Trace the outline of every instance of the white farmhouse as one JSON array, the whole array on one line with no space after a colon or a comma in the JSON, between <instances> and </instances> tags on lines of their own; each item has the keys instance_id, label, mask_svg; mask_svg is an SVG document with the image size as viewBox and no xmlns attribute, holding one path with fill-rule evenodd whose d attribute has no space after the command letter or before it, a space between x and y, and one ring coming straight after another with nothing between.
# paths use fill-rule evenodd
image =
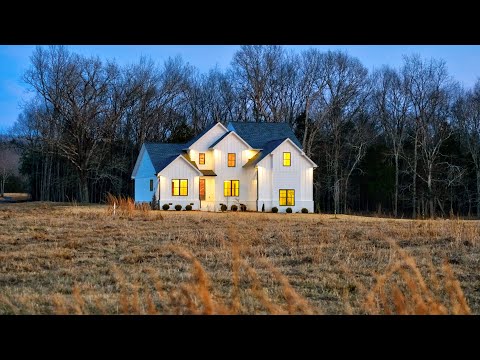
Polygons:
<instances>
[{"instance_id":1,"label":"white farmhouse","mask_svg":"<svg viewBox=\"0 0 480 360\"><path fill-rule=\"evenodd\" d=\"M289 206L295 213L304 208L313 213L313 170L318 166L302 152L300 143L287 123L230 122L227 127L219 123L214 123L186 144L143 143L132 174L135 184L135 202L151 202L155 193L155 199L162 205L169 204L171 209L178 204L183 208L190 204L195 209L214 211L219 211L222 203L230 209L232 205L246 205L247 211L271 211L272 207L277 207L283 213Z\"/></svg>"}]
</instances>

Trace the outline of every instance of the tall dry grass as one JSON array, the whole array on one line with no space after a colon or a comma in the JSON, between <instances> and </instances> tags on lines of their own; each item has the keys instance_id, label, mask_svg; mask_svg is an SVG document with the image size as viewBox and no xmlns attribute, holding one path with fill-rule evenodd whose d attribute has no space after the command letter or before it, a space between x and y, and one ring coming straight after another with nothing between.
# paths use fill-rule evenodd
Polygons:
<instances>
[{"instance_id":1,"label":"tall dry grass","mask_svg":"<svg viewBox=\"0 0 480 360\"><path fill-rule=\"evenodd\" d=\"M165 289L157 270L151 267L147 270L151 283L141 284L127 281L124 273L113 264L111 272L120 291L114 313L127 315L134 314L159 315L157 314L231 315L244 313L247 309L240 296L239 285L241 281L249 284L249 293L252 298L243 301L257 301L264 309L259 313L279 315L296 314L324 314L322 309L311 304L309 300L297 292L286 277L266 259L258 259L258 264L269 272L280 287L284 304L274 300L268 295L269 291L262 283L258 271L241 256L242 249L235 241L231 246L232 260L232 290L227 298L219 298L211 288L210 277L198 258L185 248L176 246L168 246L163 251L184 258L190 265L190 273L189 280L179 284L172 290ZM450 266L446 262L442 265L443 281L434 274L436 269L432 268L429 277L425 278L420 271L414 258L401 249L397 248L402 258L386 268L385 273L376 275L376 284L369 290L362 283L356 283L364 297L363 307L365 314L433 315L444 314L466 315L471 313L463 291ZM99 298L81 294L80 288L75 284L70 295L54 294L51 299L55 314L108 314L107 307ZM20 313L21 302L14 303L5 296L0 296L0 303L9 307L13 313ZM442 291L448 294L449 302L442 301L439 295ZM351 313L346 303L346 314Z\"/></svg>"},{"instance_id":2,"label":"tall dry grass","mask_svg":"<svg viewBox=\"0 0 480 360\"><path fill-rule=\"evenodd\" d=\"M126 196L121 196L123 195L116 196L110 193L106 194L105 202L107 206L104 213L108 216L115 216L127 218L132 218L137 214L146 219L152 218L152 214L156 218L162 219L163 217L160 212L153 212L149 203L138 203L136 204L133 198Z\"/></svg>"},{"instance_id":3,"label":"tall dry grass","mask_svg":"<svg viewBox=\"0 0 480 360\"><path fill-rule=\"evenodd\" d=\"M479 312L478 289L480 278L475 270L478 263L480 236L477 223L457 220L445 221L412 221L306 214L274 214L170 212L164 214L165 221L153 222L161 212L139 207L128 212L129 199L122 199L111 197L110 206L71 206L43 203L0 207L0 313L23 314L269 314L466 314ZM120 211L115 216L107 211L113 202L118 202Z\"/></svg>"}]
</instances>

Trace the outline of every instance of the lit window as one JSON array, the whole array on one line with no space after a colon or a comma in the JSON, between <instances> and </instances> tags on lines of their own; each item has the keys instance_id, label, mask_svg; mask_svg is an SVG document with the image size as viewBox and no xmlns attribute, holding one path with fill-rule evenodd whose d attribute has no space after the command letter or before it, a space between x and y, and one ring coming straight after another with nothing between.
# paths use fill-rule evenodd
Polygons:
<instances>
[{"instance_id":1,"label":"lit window","mask_svg":"<svg viewBox=\"0 0 480 360\"><path fill-rule=\"evenodd\" d=\"M227 180L229 181L224 181L224 195L225 197L236 196L238 197L239 195L239 180Z\"/></svg>"},{"instance_id":2,"label":"lit window","mask_svg":"<svg viewBox=\"0 0 480 360\"><path fill-rule=\"evenodd\" d=\"M228 153L228 167L235 167L236 165L236 154L234 153Z\"/></svg>"},{"instance_id":3,"label":"lit window","mask_svg":"<svg viewBox=\"0 0 480 360\"><path fill-rule=\"evenodd\" d=\"M199 164L204 165L205 163L205 153L199 153Z\"/></svg>"},{"instance_id":4,"label":"lit window","mask_svg":"<svg viewBox=\"0 0 480 360\"><path fill-rule=\"evenodd\" d=\"M153 191L153 179L151 179L150 182L150 191Z\"/></svg>"},{"instance_id":5,"label":"lit window","mask_svg":"<svg viewBox=\"0 0 480 360\"><path fill-rule=\"evenodd\" d=\"M188 180L186 179L173 179L172 182L172 195L175 196L187 196L188 194Z\"/></svg>"},{"instance_id":6,"label":"lit window","mask_svg":"<svg viewBox=\"0 0 480 360\"><path fill-rule=\"evenodd\" d=\"M283 166L291 166L291 153L289 152L284 152L283 155Z\"/></svg>"},{"instance_id":7,"label":"lit window","mask_svg":"<svg viewBox=\"0 0 480 360\"><path fill-rule=\"evenodd\" d=\"M282 206L294 206L295 204L295 190L291 189L283 189L279 190L279 205Z\"/></svg>"}]
</instances>

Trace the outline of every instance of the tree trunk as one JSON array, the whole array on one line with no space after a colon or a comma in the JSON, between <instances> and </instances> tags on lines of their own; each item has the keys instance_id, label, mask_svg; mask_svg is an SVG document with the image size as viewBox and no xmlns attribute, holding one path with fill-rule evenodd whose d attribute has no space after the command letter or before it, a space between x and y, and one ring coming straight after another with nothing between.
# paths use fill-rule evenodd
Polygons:
<instances>
[{"instance_id":1,"label":"tree trunk","mask_svg":"<svg viewBox=\"0 0 480 360\"><path fill-rule=\"evenodd\" d=\"M434 219L434 203L432 187L432 173L431 166L429 166L428 173L427 183L428 189L428 196L429 210L429 214L430 218Z\"/></svg>"},{"instance_id":2,"label":"tree trunk","mask_svg":"<svg viewBox=\"0 0 480 360\"><path fill-rule=\"evenodd\" d=\"M418 131L417 129L415 135L414 150L413 179L413 184L412 182L413 187L412 192L412 206L413 210L412 211L412 216L414 220L416 217L416 186L417 166L417 147L418 135Z\"/></svg>"},{"instance_id":3,"label":"tree trunk","mask_svg":"<svg viewBox=\"0 0 480 360\"><path fill-rule=\"evenodd\" d=\"M88 183L86 174L81 173L79 176L79 182L80 180L79 186L80 184L80 201L83 203L88 203L89 201L89 196Z\"/></svg>"},{"instance_id":4,"label":"tree trunk","mask_svg":"<svg viewBox=\"0 0 480 360\"><path fill-rule=\"evenodd\" d=\"M334 164L333 168L334 176L334 208L335 214L339 213L340 208L339 204L340 196L339 179L338 172L338 163L339 159L338 150L335 150L334 157Z\"/></svg>"},{"instance_id":5,"label":"tree trunk","mask_svg":"<svg viewBox=\"0 0 480 360\"><path fill-rule=\"evenodd\" d=\"M3 197L4 195L5 180L5 176L2 176L2 178L0 184L0 196Z\"/></svg>"},{"instance_id":6,"label":"tree trunk","mask_svg":"<svg viewBox=\"0 0 480 360\"><path fill-rule=\"evenodd\" d=\"M348 174L345 181L344 194L344 214L347 214L347 205L348 187L349 176Z\"/></svg>"},{"instance_id":7,"label":"tree trunk","mask_svg":"<svg viewBox=\"0 0 480 360\"><path fill-rule=\"evenodd\" d=\"M480 167L478 167L476 172L477 184L477 217L479 217L480 219Z\"/></svg>"},{"instance_id":8,"label":"tree trunk","mask_svg":"<svg viewBox=\"0 0 480 360\"><path fill-rule=\"evenodd\" d=\"M394 203L394 217L397 217L398 205L398 195L399 179L399 175L398 177L399 171L399 163L398 154L399 153L395 154L395 184Z\"/></svg>"}]
</instances>

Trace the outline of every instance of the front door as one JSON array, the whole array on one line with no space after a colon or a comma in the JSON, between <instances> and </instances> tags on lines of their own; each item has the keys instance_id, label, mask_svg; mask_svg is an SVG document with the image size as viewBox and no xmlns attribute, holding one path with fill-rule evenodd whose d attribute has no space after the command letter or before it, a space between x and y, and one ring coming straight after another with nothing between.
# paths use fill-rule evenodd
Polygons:
<instances>
[{"instance_id":1,"label":"front door","mask_svg":"<svg viewBox=\"0 0 480 360\"><path fill-rule=\"evenodd\" d=\"M200 200L205 200L206 189L205 186L205 179L199 179L199 192Z\"/></svg>"}]
</instances>

